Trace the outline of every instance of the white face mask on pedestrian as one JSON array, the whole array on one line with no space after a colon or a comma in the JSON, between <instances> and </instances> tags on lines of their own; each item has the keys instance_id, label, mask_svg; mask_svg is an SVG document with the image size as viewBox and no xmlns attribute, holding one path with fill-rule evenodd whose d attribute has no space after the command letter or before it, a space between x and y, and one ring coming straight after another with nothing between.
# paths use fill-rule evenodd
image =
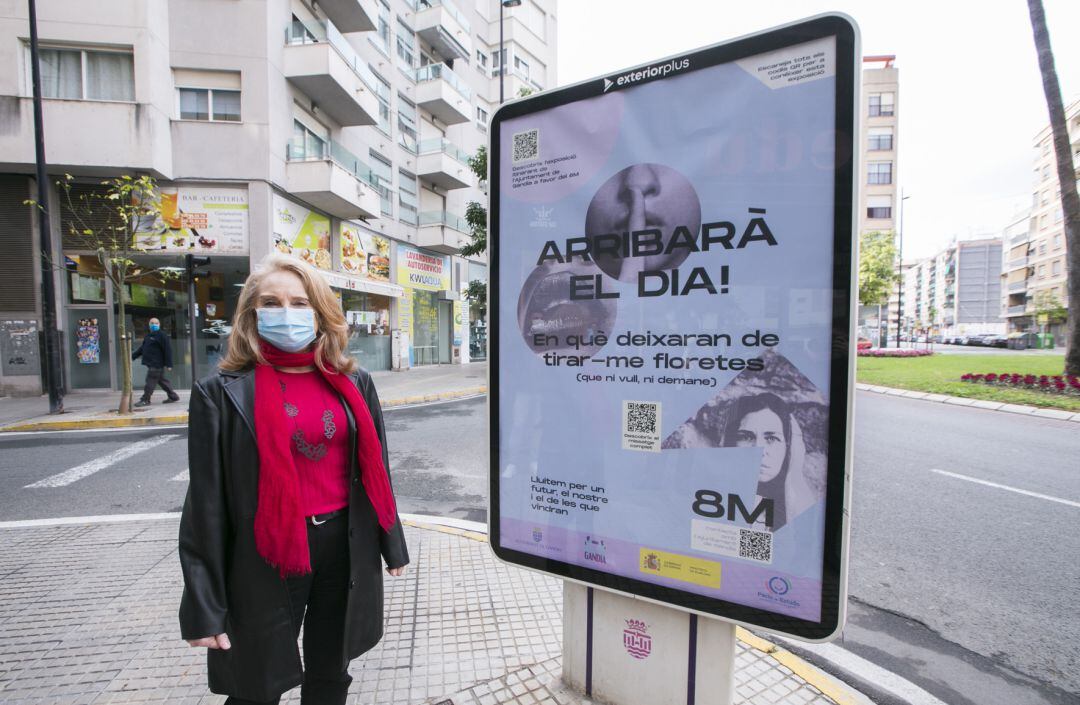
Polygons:
<instances>
[{"instance_id":1,"label":"white face mask on pedestrian","mask_svg":"<svg viewBox=\"0 0 1080 705\"><path fill-rule=\"evenodd\" d=\"M288 352L300 352L313 342L316 336L314 310L309 308L300 308L274 307L274 308L256 308L258 333L263 340L281 350Z\"/></svg>"}]
</instances>

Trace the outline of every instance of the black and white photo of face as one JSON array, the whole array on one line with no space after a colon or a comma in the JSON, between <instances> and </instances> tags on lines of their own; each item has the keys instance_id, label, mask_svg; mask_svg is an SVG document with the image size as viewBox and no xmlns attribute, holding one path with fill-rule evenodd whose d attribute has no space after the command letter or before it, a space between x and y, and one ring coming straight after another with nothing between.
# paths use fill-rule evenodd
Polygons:
<instances>
[{"instance_id":1,"label":"black and white photo of face","mask_svg":"<svg viewBox=\"0 0 1080 705\"><path fill-rule=\"evenodd\" d=\"M596 192L586 213L585 234L591 241L598 236L651 229L659 230L665 249L672 237L673 230L678 226L686 226L696 239L701 223L701 205L695 190L687 178L672 168L657 164L642 163L625 168L608 179ZM623 257L605 253L592 256L597 266L607 275L624 282L636 282L639 272L665 270L679 266L690 253L687 248L679 248L669 255L662 254L639 257Z\"/></svg>"},{"instance_id":2,"label":"black and white photo of face","mask_svg":"<svg viewBox=\"0 0 1080 705\"><path fill-rule=\"evenodd\" d=\"M570 300L571 276L596 274L596 269L591 263L576 261L566 264L546 264L537 267L525 281L518 300L517 313L519 326L525 343L537 354L555 352L590 355L598 351L601 346L576 347L566 344L569 336L577 336L579 340L587 340L601 331L610 335L617 311L616 299ZM557 343L549 345L537 345L536 336L555 336Z\"/></svg>"}]
</instances>

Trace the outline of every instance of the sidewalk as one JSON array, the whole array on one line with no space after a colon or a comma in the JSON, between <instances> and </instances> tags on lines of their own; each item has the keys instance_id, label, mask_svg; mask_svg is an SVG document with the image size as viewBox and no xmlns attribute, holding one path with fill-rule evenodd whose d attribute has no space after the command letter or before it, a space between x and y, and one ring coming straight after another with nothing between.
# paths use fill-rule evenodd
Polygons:
<instances>
[{"instance_id":1,"label":"sidewalk","mask_svg":"<svg viewBox=\"0 0 1080 705\"><path fill-rule=\"evenodd\" d=\"M152 406L136 410L132 415L121 417L115 413L120 392L110 391L72 392L64 398L65 413L57 416L48 415L48 397L0 398L0 431L39 431L186 424L190 390L179 390L180 402L163 405L164 394L160 390L154 394ZM477 362L464 365L440 365L420 367L401 372L385 371L371 373L384 407L465 397L486 392L487 362ZM136 401L141 391L137 390L135 396Z\"/></svg>"},{"instance_id":2,"label":"sidewalk","mask_svg":"<svg viewBox=\"0 0 1080 705\"><path fill-rule=\"evenodd\" d=\"M176 613L182 589L176 546L178 518L171 514L157 520L37 526L0 527L0 697L3 703L146 703L217 704L225 699L206 690L205 656L179 639ZM562 584L557 580L501 564L493 558L482 534L410 521L405 529L413 562L404 578L386 578L386 634L378 647L353 662L349 704L437 705L582 705L591 702L563 688L560 678ZM869 703L865 697L787 652L740 629L736 668L736 702L748 705ZM300 689L294 689L282 701L297 704Z\"/></svg>"}]
</instances>

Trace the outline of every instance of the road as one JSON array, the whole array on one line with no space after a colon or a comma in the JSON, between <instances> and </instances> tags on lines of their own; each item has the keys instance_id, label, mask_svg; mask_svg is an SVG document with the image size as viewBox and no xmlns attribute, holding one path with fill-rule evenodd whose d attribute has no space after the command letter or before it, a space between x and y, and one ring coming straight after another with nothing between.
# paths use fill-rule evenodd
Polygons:
<instances>
[{"instance_id":1,"label":"road","mask_svg":"<svg viewBox=\"0 0 1080 705\"><path fill-rule=\"evenodd\" d=\"M1080 514L1080 429L1076 424L859 392L857 399L849 620L841 646L912 681L945 702L957 705L1010 705L1080 703L1080 533L1076 529ZM46 517L178 511L186 489L185 429L170 429L125 433L76 433L0 437L0 521ZM386 415L395 485L402 511L484 520L486 513L486 431L483 398L390 411Z\"/></svg>"}]
</instances>

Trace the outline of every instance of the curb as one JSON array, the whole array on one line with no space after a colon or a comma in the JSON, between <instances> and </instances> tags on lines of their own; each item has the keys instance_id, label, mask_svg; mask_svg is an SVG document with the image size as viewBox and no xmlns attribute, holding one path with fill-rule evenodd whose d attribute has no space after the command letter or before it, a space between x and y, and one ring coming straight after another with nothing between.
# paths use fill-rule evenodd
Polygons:
<instances>
[{"instance_id":1,"label":"curb","mask_svg":"<svg viewBox=\"0 0 1080 705\"><path fill-rule=\"evenodd\" d=\"M124 417L91 418L75 420L35 420L19 422L0 427L0 432L55 431L126 428L177 425L186 425L188 421L188 412L176 414L141 417L136 416ZM423 395L417 395L385 400L381 406L385 409L417 404L444 401L487 394L486 384L447 392Z\"/></svg>"},{"instance_id":2,"label":"curb","mask_svg":"<svg viewBox=\"0 0 1080 705\"><path fill-rule=\"evenodd\" d=\"M876 393L907 398L1003 412L1036 417L1070 421L1080 423L1080 413L1058 409L1038 407L986 400L952 396L887 387L862 383L856 383L856 389Z\"/></svg>"},{"instance_id":3,"label":"curb","mask_svg":"<svg viewBox=\"0 0 1080 705\"><path fill-rule=\"evenodd\" d=\"M745 645L770 656L783 666L789 669L838 705L872 705L872 701L864 695L793 653L773 643L754 634L742 627L736 626L736 638ZM487 542L488 538L486 525L476 522L454 521L455 526L439 523L442 518L419 515L402 515L401 522L406 526L464 537L476 541ZM475 529L459 528L470 525L475 525Z\"/></svg>"}]
</instances>

